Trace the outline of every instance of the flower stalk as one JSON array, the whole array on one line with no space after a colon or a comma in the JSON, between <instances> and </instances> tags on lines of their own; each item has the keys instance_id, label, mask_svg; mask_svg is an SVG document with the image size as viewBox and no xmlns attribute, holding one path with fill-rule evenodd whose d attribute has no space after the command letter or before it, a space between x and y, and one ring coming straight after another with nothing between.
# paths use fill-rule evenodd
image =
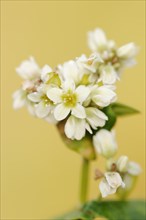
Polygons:
<instances>
[{"instance_id":1,"label":"flower stalk","mask_svg":"<svg viewBox=\"0 0 146 220\"><path fill-rule=\"evenodd\" d=\"M84 158L83 157L81 172L81 178L80 193L80 203L81 205L85 203L87 201L88 191L88 183L89 169L89 165L90 161Z\"/></svg>"}]
</instances>

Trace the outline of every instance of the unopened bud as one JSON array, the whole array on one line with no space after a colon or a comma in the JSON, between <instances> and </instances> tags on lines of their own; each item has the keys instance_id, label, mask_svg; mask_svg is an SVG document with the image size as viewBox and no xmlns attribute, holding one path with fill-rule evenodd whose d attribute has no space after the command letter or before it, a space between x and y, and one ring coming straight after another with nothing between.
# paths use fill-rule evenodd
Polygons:
<instances>
[{"instance_id":1,"label":"unopened bud","mask_svg":"<svg viewBox=\"0 0 146 220\"><path fill-rule=\"evenodd\" d=\"M118 159L117 164L117 168L119 172L126 172L127 171L128 163L128 157L126 156L122 156Z\"/></svg>"},{"instance_id":2,"label":"unopened bud","mask_svg":"<svg viewBox=\"0 0 146 220\"><path fill-rule=\"evenodd\" d=\"M102 130L99 130L93 138L93 143L95 148L97 152L107 158L109 158L113 156L114 156L117 151L117 144L115 140L115 137L114 133L109 131L105 129L100 129Z\"/></svg>"}]
</instances>

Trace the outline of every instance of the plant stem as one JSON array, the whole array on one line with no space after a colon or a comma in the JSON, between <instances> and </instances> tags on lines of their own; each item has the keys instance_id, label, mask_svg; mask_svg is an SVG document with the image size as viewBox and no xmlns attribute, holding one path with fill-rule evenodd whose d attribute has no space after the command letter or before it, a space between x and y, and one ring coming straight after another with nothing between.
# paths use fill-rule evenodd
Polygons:
<instances>
[{"instance_id":1,"label":"plant stem","mask_svg":"<svg viewBox=\"0 0 146 220\"><path fill-rule=\"evenodd\" d=\"M87 192L88 182L89 166L89 160L83 158L81 173L81 184L80 188L81 186L80 191L80 201L81 205L85 203L87 200Z\"/></svg>"}]
</instances>

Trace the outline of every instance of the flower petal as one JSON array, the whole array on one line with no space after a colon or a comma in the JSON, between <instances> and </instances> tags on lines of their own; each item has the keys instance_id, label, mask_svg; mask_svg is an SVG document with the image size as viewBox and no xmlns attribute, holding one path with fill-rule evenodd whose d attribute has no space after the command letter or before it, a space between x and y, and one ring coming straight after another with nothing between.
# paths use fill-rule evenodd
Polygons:
<instances>
[{"instance_id":1,"label":"flower petal","mask_svg":"<svg viewBox=\"0 0 146 220\"><path fill-rule=\"evenodd\" d=\"M14 109L18 109L22 107L26 104L26 97L25 92L21 89L17 90L13 95L13 107Z\"/></svg>"},{"instance_id":2,"label":"flower petal","mask_svg":"<svg viewBox=\"0 0 146 220\"><path fill-rule=\"evenodd\" d=\"M48 89L47 93L47 97L52 100L55 104L58 103L62 102L61 101L62 90L58 88L51 88L49 89Z\"/></svg>"},{"instance_id":3,"label":"flower petal","mask_svg":"<svg viewBox=\"0 0 146 220\"><path fill-rule=\"evenodd\" d=\"M35 93L31 93L27 96L29 100L36 103L41 101L41 99L42 93L38 92L33 92Z\"/></svg>"},{"instance_id":4,"label":"flower petal","mask_svg":"<svg viewBox=\"0 0 146 220\"><path fill-rule=\"evenodd\" d=\"M70 116L67 121L65 125L65 126L64 130L65 128L65 133L68 138L73 139L74 139L75 129L75 118L72 116Z\"/></svg>"},{"instance_id":5,"label":"flower petal","mask_svg":"<svg viewBox=\"0 0 146 220\"><path fill-rule=\"evenodd\" d=\"M89 88L81 85L82 86L78 86L75 92L76 92L78 99L78 100L80 103L84 102L87 98L90 92Z\"/></svg>"},{"instance_id":6,"label":"flower petal","mask_svg":"<svg viewBox=\"0 0 146 220\"><path fill-rule=\"evenodd\" d=\"M115 83L117 79L119 79L118 75L117 74L117 73L113 67L114 66L108 65L104 66L101 70L101 80L102 80L104 84L113 84ZM100 79L99 80L100 82Z\"/></svg>"},{"instance_id":7,"label":"flower petal","mask_svg":"<svg viewBox=\"0 0 146 220\"><path fill-rule=\"evenodd\" d=\"M54 112L54 116L56 120L60 121L66 118L70 112L70 108L66 107L65 106L64 104L60 104L56 106Z\"/></svg>"},{"instance_id":8,"label":"flower petal","mask_svg":"<svg viewBox=\"0 0 146 220\"><path fill-rule=\"evenodd\" d=\"M46 105L46 103L42 101L36 106L36 113L37 117L42 118L44 118L49 114L50 110L51 110L50 105Z\"/></svg>"},{"instance_id":9,"label":"flower petal","mask_svg":"<svg viewBox=\"0 0 146 220\"><path fill-rule=\"evenodd\" d=\"M105 125L105 121L108 120L107 116L101 111L96 108L92 107L87 108L85 109L87 117L87 120L89 124L90 124L93 129L96 129L98 127L103 127Z\"/></svg>"},{"instance_id":10,"label":"flower petal","mask_svg":"<svg viewBox=\"0 0 146 220\"><path fill-rule=\"evenodd\" d=\"M123 182L121 177L119 173L115 172L106 172L105 175L106 179L108 183L111 187L116 189L120 186L123 186L123 188L125 184Z\"/></svg>"},{"instance_id":11,"label":"flower petal","mask_svg":"<svg viewBox=\"0 0 146 220\"><path fill-rule=\"evenodd\" d=\"M67 137L73 140L75 139L77 140L81 140L85 135L86 128L85 130L86 123L85 120L81 119L77 119L76 117L72 116L70 116L67 121L65 125L65 133Z\"/></svg>"},{"instance_id":12,"label":"flower petal","mask_svg":"<svg viewBox=\"0 0 146 220\"><path fill-rule=\"evenodd\" d=\"M114 194L116 191L116 189L110 187L110 186L106 180L104 178L99 184L99 189L101 193L103 198L111 194Z\"/></svg>"},{"instance_id":13,"label":"flower petal","mask_svg":"<svg viewBox=\"0 0 146 220\"><path fill-rule=\"evenodd\" d=\"M128 163L128 173L134 176L138 176L141 172L141 168L139 164L135 162L131 161Z\"/></svg>"},{"instance_id":14,"label":"flower petal","mask_svg":"<svg viewBox=\"0 0 146 220\"><path fill-rule=\"evenodd\" d=\"M48 65L44 65L44 66L41 71L41 78L43 82L44 82L48 81L49 77L49 73L52 72L52 68Z\"/></svg>"},{"instance_id":15,"label":"flower petal","mask_svg":"<svg viewBox=\"0 0 146 220\"><path fill-rule=\"evenodd\" d=\"M77 118L81 118L82 119L86 118L86 114L85 110L83 106L79 104L76 104L76 105L72 110L71 114L77 117Z\"/></svg>"}]
</instances>

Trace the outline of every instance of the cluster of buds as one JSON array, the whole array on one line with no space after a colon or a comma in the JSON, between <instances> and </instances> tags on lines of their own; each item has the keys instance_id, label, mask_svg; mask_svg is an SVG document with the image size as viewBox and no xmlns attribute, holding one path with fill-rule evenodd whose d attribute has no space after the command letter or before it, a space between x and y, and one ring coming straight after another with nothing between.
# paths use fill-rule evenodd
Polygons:
<instances>
[{"instance_id":1,"label":"cluster of buds","mask_svg":"<svg viewBox=\"0 0 146 220\"><path fill-rule=\"evenodd\" d=\"M105 125L109 122L109 115L104 110L117 100L116 88L115 83L120 79L122 71L127 67L134 65L136 63L134 58L138 50L137 46L132 42L118 48L114 41L107 39L104 31L98 28L88 33L88 45L92 52L88 57L84 54L57 66L53 69L48 65L44 65L41 69L33 57L28 60L22 62L15 70L24 81L21 86L13 95L13 106L16 109L26 106L30 113L36 117L43 119L50 123L56 124L60 128L60 132L69 140L75 142L81 141L83 139L87 142L89 141L85 138L90 136L91 141L93 145L94 151L97 150L98 154L102 154L105 158L111 158L115 153L117 149L117 143L111 138L114 134L105 129ZM124 186L124 184L119 173L122 173L122 178L124 178L129 171L125 170L125 174L120 170L123 165L123 158L121 161L117 162L114 174L111 167L109 170L104 176L104 178L100 185L100 189L103 196L110 194L115 192L119 186ZM82 151L80 144L75 149Z\"/></svg>"},{"instance_id":2,"label":"cluster of buds","mask_svg":"<svg viewBox=\"0 0 146 220\"><path fill-rule=\"evenodd\" d=\"M107 172L103 173L99 170L96 170L96 174L95 179L99 179L102 178L101 182L99 183L99 187L102 197L105 197L111 194L118 192L118 195L123 198L130 192L134 185L137 176L141 173L141 169L139 165L139 164L129 160L127 156L123 155L124 156L120 156L118 160L115 160L114 157L117 151L117 144L115 138L115 133L112 131L108 131L104 129L101 129L93 138L94 145L97 152L99 154L106 158L106 171Z\"/></svg>"}]
</instances>

